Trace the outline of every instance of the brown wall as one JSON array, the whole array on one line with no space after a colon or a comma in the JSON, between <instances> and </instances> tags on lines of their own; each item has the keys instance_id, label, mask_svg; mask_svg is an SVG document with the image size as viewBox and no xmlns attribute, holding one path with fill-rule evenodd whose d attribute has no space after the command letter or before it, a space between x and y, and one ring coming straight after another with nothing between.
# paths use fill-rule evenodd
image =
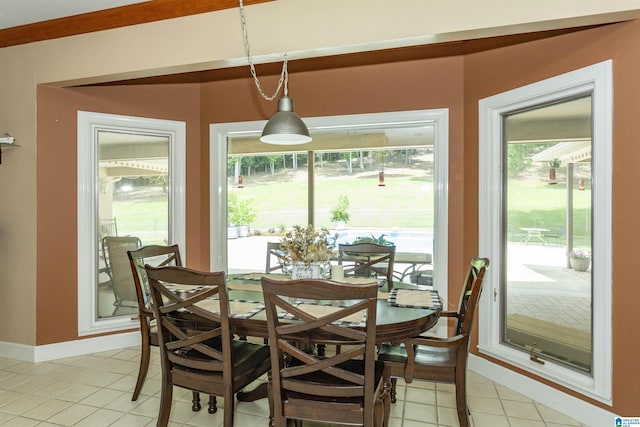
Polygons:
<instances>
[{"instance_id":1,"label":"brown wall","mask_svg":"<svg viewBox=\"0 0 640 427\"><path fill-rule=\"evenodd\" d=\"M187 139L187 223L197 223L201 217L199 190L202 172L200 167L199 100L199 89L197 85L168 85L161 87L93 87L66 89L42 86L38 88L38 122L37 183L38 205L37 280L37 323L36 344L41 345L77 339L77 242L77 184L76 180L77 160L76 150L77 138L77 110L183 121L187 123L186 131ZM201 236L194 226L186 231L188 262L198 268L203 265L199 249Z\"/></svg>"},{"instance_id":2,"label":"brown wall","mask_svg":"<svg viewBox=\"0 0 640 427\"><path fill-rule=\"evenodd\" d=\"M304 117L449 107L450 132L449 213L449 262L450 294L457 295L468 260L478 251L478 182L478 100L526 84L610 58L614 60L614 91L613 294L613 373L614 405L607 410L623 415L637 415L637 380L640 376L640 369L634 360L640 349L634 303L640 299L640 288L635 283L633 256L640 225L634 218L637 207L634 186L639 180L640 145L633 140L639 111L640 87L636 83L640 68L637 48L640 44L640 22L624 23L462 57L428 59L319 71L308 71L291 74L289 88L297 113ZM76 109L187 121L187 247L189 265L206 269L209 257L208 124L265 119L276 110L275 104L261 100L249 78L193 85L171 85L159 87L104 87L67 90L45 87L38 89L38 182L37 345L77 339L77 310L55 310L56 306L76 307L76 182L75 177ZM261 78L264 88L275 87L275 77Z\"/></svg>"},{"instance_id":3,"label":"brown wall","mask_svg":"<svg viewBox=\"0 0 640 427\"><path fill-rule=\"evenodd\" d=\"M300 72L290 75L289 94L293 100L296 113L303 117L309 117L442 108L449 108L450 177L449 254L449 273L452 283L462 283L464 267L472 255L462 253L463 238L462 231L463 193L462 188L463 130L461 125L463 116L462 57L431 59L319 71ZM208 131L208 123L219 123L266 119L275 112L277 105L263 100L249 79L207 83L203 85L202 98L202 116L203 134ZM270 95L276 84L277 76L260 79L266 93ZM456 296L459 289L457 285L453 291Z\"/></svg>"},{"instance_id":4,"label":"brown wall","mask_svg":"<svg viewBox=\"0 0 640 427\"><path fill-rule=\"evenodd\" d=\"M640 373L637 357L640 351L640 334L637 328L637 303L640 299L640 288L635 282L633 250L640 235L640 224L636 219L639 204L634 187L639 178L640 145L637 141L637 125L640 114L640 86L638 82L640 59L637 53L640 45L640 21L614 25L512 47L466 56L465 63L464 89L465 93L465 164L467 172L465 176L465 233L470 243L477 240L477 222L478 210L476 189L478 133L478 100L511 89L609 59L613 60L614 95L613 100L613 251L612 255L613 278L613 409L592 401L620 415L633 416L638 413L638 380Z\"/></svg>"}]
</instances>

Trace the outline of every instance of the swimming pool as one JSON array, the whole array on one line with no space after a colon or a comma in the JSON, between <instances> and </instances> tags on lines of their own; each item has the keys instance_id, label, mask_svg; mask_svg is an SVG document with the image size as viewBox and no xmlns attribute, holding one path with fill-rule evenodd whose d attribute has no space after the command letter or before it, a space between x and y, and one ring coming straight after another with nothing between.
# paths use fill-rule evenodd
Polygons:
<instances>
[{"instance_id":1,"label":"swimming pool","mask_svg":"<svg viewBox=\"0 0 640 427\"><path fill-rule=\"evenodd\" d=\"M371 237L378 238L383 234L385 240L393 243L396 247L396 252L406 252L433 253L433 231L425 230L395 230L371 229L345 229L341 230L336 230L338 237L335 245L352 243L357 237Z\"/></svg>"}]
</instances>

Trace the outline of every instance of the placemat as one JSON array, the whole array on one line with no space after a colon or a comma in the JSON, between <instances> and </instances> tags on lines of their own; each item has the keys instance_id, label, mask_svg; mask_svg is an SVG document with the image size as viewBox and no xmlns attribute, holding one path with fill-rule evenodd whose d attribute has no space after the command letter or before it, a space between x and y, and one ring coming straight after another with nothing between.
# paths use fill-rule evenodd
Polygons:
<instances>
[{"instance_id":1,"label":"placemat","mask_svg":"<svg viewBox=\"0 0 640 427\"><path fill-rule=\"evenodd\" d=\"M374 278L360 277L351 277L347 276L340 280L336 280L332 279L333 280L341 283L356 284L362 284L375 283L379 285L381 284L382 280Z\"/></svg>"},{"instance_id":2,"label":"placemat","mask_svg":"<svg viewBox=\"0 0 640 427\"><path fill-rule=\"evenodd\" d=\"M344 307L325 305L305 303L300 303L295 306L315 317L322 317L331 314L344 308ZM336 324L346 326L366 326L366 313L364 309L333 323ZM280 317L290 319L297 319L290 313L280 313Z\"/></svg>"},{"instance_id":3,"label":"placemat","mask_svg":"<svg viewBox=\"0 0 640 427\"><path fill-rule=\"evenodd\" d=\"M257 283L253 284L241 283L228 283L227 287L231 290L250 291L258 292L262 292L261 284Z\"/></svg>"},{"instance_id":4,"label":"placemat","mask_svg":"<svg viewBox=\"0 0 640 427\"><path fill-rule=\"evenodd\" d=\"M443 308L437 291L433 290L394 289L392 289L389 293L388 301L391 306L401 307L418 308L439 309Z\"/></svg>"},{"instance_id":5,"label":"placemat","mask_svg":"<svg viewBox=\"0 0 640 427\"><path fill-rule=\"evenodd\" d=\"M236 277L236 279L241 280L253 280L260 281L264 277L275 280L291 280L290 276L286 274L268 273L248 273Z\"/></svg>"},{"instance_id":6,"label":"placemat","mask_svg":"<svg viewBox=\"0 0 640 427\"><path fill-rule=\"evenodd\" d=\"M260 302L250 301L232 300L229 301L230 309L230 317L235 318L250 318L264 309L264 305ZM199 307L215 313L220 313L219 299L206 299L195 304Z\"/></svg>"},{"instance_id":7,"label":"placemat","mask_svg":"<svg viewBox=\"0 0 640 427\"><path fill-rule=\"evenodd\" d=\"M198 285L194 285L172 284L166 284L165 287L169 290L176 293L195 293L207 288L206 286Z\"/></svg>"}]
</instances>

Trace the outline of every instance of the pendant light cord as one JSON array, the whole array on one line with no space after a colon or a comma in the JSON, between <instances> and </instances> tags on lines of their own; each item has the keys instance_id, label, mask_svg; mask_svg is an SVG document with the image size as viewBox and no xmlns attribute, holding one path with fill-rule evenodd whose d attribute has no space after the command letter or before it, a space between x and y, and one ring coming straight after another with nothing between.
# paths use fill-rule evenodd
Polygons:
<instances>
[{"instance_id":1,"label":"pendant light cord","mask_svg":"<svg viewBox=\"0 0 640 427\"><path fill-rule=\"evenodd\" d=\"M284 83L284 96L288 96L288 82L287 59L287 53L284 54L283 66L276 90L272 96L266 95L262 88L256 72L255 67L250 52L250 47L248 39L248 36L243 0L239 0L240 7L240 11L243 33L245 50L250 68L251 74L253 77L256 87L264 99L271 101L277 96Z\"/></svg>"}]
</instances>

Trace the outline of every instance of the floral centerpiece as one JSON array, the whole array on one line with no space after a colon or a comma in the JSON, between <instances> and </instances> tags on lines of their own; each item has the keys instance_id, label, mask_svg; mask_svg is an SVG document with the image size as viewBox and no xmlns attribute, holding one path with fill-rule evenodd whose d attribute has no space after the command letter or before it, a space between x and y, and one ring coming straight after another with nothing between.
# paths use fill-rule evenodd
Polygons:
<instances>
[{"instance_id":1,"label":"floral centerpiece","mask_svg":"<svg viewBox=\"0 0 640 427\"><path fill-rule=\"evenodd\" d=\"M334 254L336 236L332 237L326 228L316 230L311 224L305 228L298 226L294 226L293 229L287 232L281 241L280 245L281 249L285 252L284 257L286 261L292 265L292 279L305 278L319 278L321 274L321 268L323 264L327 264Z\"/></svg>"},{"instance_id":2,"label":"floral centerpiece","mask_svg":"<svg viewBox=\"0 0 640 427\"><path fill-rule=\"evenodd\" d=\"M576 248L568 252L569 262L572 268L577 271L587 271L590 265L591 261L591 252L585 249Z\"/></svg>"}]
</instances>

